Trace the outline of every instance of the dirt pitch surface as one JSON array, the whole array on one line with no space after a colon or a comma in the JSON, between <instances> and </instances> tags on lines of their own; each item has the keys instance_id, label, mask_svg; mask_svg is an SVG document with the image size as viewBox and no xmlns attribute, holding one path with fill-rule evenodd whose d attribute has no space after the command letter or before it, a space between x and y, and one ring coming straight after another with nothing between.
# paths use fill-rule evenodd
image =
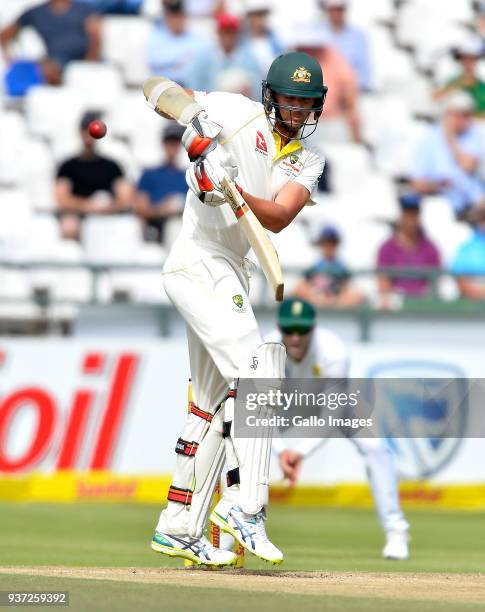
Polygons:
<instances>
[{"instance_id":1,"label":"dirt pitch surface","mask_svg":"<svg viewBox=\"0 0 485 612\"><path fill-rule=\"evenodd\" d=\"M404 573L392 572L385 573L363 572L317 572L289 571L213 570L130 568L74 568L45 566L47 567L0 567L0 574L10 574L48 577L90 579L127 582L150 583L220 589L233 589L264 592L281 592L293 594L393 598L442 602L473 603L485 603L485 574Z\"/></svg>"}]
</instances>

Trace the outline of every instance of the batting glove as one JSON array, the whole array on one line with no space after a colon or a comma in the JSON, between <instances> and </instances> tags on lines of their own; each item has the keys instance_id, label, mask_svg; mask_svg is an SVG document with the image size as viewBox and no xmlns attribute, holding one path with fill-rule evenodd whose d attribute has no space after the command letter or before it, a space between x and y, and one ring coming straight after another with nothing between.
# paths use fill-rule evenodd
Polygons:
<instances>
[{"instance_id":1,"label":"batting glove","mask_svg":"<svg viewBox=\"0 0 485 612\"><path fill-rule=\"evenodd\" d=\"M207 158L200 158L190 164L186 172L186 181L189 188L198 198L202 202L210 206L219 206L225 202L225 197L220 185L223 178L227 176L234 182L238 173L238 168L232 156L227 154L221 160L211 155ZM237 188L242 191L240 187L236 184Z\"/></svg>"},{"instance_id":2,"label":"batting glove","mask_svg":"<svg viewBox=\"0 0 485 612\"><path fill-rule=\"evenodd\" d=\"M205 156L217 146L217 138L222 129L222 126L210 120L206 114L202 112L195 116L184 132L182 139L182 143L186 150L191 161L195 161L197 158Z\"/></svg>"}]
</instances>

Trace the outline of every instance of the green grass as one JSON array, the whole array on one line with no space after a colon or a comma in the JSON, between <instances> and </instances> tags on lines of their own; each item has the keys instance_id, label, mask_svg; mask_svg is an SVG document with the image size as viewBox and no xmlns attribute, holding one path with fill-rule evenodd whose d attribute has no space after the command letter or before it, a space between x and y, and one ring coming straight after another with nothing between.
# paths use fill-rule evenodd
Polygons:
<instances>
[{"instance_id":1,"label":"green grass","mask_svg":"<svg viewBox=\"0 0 485 612\"><path fill-rule=\"evenodd\" d=\"M411 526L411 560L395 563L381 559L383 538L373 510L296 508L272 506L267 524L269 535L285 552L285 563L281 568L287 570L343 570L461 572L480 572L485 570L485 547L477 544L485 535L485 519L481 513L434 512L416 511L406 513ZM35 565L177 567L178 563L152 552L148 546L159 514L158 506L129 504L58 504L0 503L0 564L5 565ZM248 567L265 569L267 565L248 555Z\"/></svg>"},{"instance_id":2,"label":"green grass","mask_svg":"<svg viewBox=\"0 0 485 612\"><path fill-rule=\"evenodd\" d=\"M485 527L485 520L482 514L439 511L415 511L406 513L412 529L411 560L404 562L389 562L380 558L383 539L373 510L329 509L303 509L272 506L267 526L270 537L285 552L284 570L388 571L411 572L485 572L485 549L482 544ZM112 567L181 567L181 561L169 559L150 550L149 543L160 508L152 505L120 504L54 504L0 503L0 565L5 566L34 566L38 565ZM477 610L484 608L471 604L459 606L455 603L419 602L362 597L324 596L239 591L235 589L219 592L213 589L164 585L62 578L47 578L0 574L0 589L58 589L71 591L71 609L88 610L191 610L216 612L225 609L229 612L254 608L284 612L288 610L405 611L413 607L420 612L432 611ZM269 566L247 555L247 568L274 571ZM225 608L229 596L231 605Z\"/></svg>"}]
</instances>

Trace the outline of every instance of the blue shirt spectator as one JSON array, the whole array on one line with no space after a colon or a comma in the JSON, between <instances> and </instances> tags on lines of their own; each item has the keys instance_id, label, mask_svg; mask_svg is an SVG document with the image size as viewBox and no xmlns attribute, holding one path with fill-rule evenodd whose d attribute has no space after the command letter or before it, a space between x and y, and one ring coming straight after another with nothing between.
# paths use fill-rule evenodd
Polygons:
<instances>
[{"instance_id":1,"label":"blue shirt spectator","mask_svg":"<svg viewBox=\"0 0 485 612\"><path fill-rule=\"evenodd\" d=\"M181 2L164 2L164 20L154 24L147 45L147 60L149 68L152 74L162 75L184 86L190 86L190 76L193 71L194 64L201 58L207 59L207 43L203 37L187 28L187 17Z\"/></svg>"},{"instance_id":2,"label":"blue shirt spectator","mask_svg":"<svg viewBox=\"0 0 485 612\"><path fill-rule=\"evenodd\" d=\"M108 14L135 15L139 13L144 0L77 0L88 5L89 5L99 13Z\"/></svg>"},{"instance_id":3,"label":"blue shirt spectator","mask_svg":"<svg viewBox=\"0 0 485 612\"><path fill-rule=\"evenodd\" d=\"M22 13L15 23L8 26L0 34L0 43L5 51L9 43L22 28L31 27L38 33L46 46L47 56L41 63L44 75L47 81L52 84L59 84L61 77L61 70L69 61L86 59L95 60L99 58L100 38L100 21L92 7L76 1L68 0L51 0L32 8Z\"/></svg>"},{"instance_id":4,"label":"blue shirt spectator","mask_svg":"<svg viewBox=\"0 0 485 612\"><path fill-rule=\"evenodd\" d=\"M322 230L315 244L321 249L321 258L309 269L304 273L304 279L299 282L295 288L294 295L306 300L317 307L331 307L344 308L358 305L363 299L363 295L349 284L350 276L349 272L337 255L338 248L341 240L338 230L332 226L326 226Z\"/></svg>"},{"instance_id":5,"label":"blue shirt spectator","mask_svg":"<svg viewBox=\"0 0 485 612\"><path fill-rule=\"evenodd\" d=\"M261 96L261 83L264 75L252 53L240 40L241 26L239 19L231 15L221 14L217 17L218 31L218 44L207 52L198 54L198 58L193 67L189 81L189 86L198 91L213 91L217 89L217 84L222 73L236 70L246 73L250 78L252 85L250 94L253 99L260 100Z\"/></svg>"},{"instance_id":6,"label":"blue shirt spectator","mask_svg":"<svg viewBox=\"0 0 485 612\"><path fill-rule=\"evenodd\" d=\"M153 238L159 241L163 241L165 224L168 218L180 215L182 211L187 189L185 178L185 172L177 166L177 158L181 149L181 139L184 128L175 123L169 123L164 131L162 139L165 156L165 162L159 166L144 171L138 183L135 203L135 207L138 214L145 222L146 236L149 240Z\"/></svg>"},{"instance_id":7,"label":"blue shirt spectator","mask_svg":"<svg viewBox=\"0 0 485 612\"><path fill-rule=\"evenodd\" d=\"M485 300L485 219L481 220L471 237L460 246L450 268L451 273L457 276L457 282L462 296L473 299ZM483 213L485 217L485 211Z\"/></svg>"},{"instance_id":8,"label":"blue shirt spectator","mask_svg":"<svg viewBox=\"0 0 485 612\"><path fill-rule=\"evenodd\" d=\"M350 25L345 21L346 4L346 0L321 0L320 4L326 9L327 15L327 20L321 24L322 34L322 39L332 46L339 50L351 65L356 73L360 89L365 91L372 89L372 78L368 42L366 34L360 29Z\"/></svg>"},{"instance_id":9,"label":"blue shirt spectator","mask_svg":"<svg viewBox=\"0 0 485 612\"><path fill-rule=\"evenodd\" d=\"M246 27L244 33L244 43L247 48L249 53L256 59L260 69L263 73L267 72L273 60L279 55L284 52L283 46L275 33L268 25L268 16L270 12L270 6L268 0L247 0L246 5Z\"/></svg>"},{"instance_id":10,"label":"blue shirt spectator","mask_svg":"<svg viewBox=\"0 0 485 612\"><path fill-rule=\"evenodd\" d=\"M467 93L456 91L449 95L445 103L443 116L440 123L432 127L418 145L414 153L410 174L413 190L423 194L441 193L448 199L457 214L463 214L467 208L480 204L485 196L485 184L478 170L485 157L485 139L482 132L472 121L474 102Z\"/></svg>"}]
</instances>

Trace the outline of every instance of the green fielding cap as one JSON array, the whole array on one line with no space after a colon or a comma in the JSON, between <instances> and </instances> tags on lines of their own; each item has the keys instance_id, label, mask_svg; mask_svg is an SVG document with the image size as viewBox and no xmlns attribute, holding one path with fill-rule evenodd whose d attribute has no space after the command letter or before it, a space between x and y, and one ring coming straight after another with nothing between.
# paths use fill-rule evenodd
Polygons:
<instances>
[{"instance_id":1,"label":"green fielding cap","mask_svg":"<svg viewBox=\"0 0 485 612\"><path fill-rule=\"evenodd\" d=\"M315 325L316 319L316 312L313 306L304 300L297 298L291 298L282 302L278 315L278 325L282 328L297 327L310 329Z\"/></svg>"},{"instance_id":2,"label":"green fielding cap","mask_svg":"<svg viewBox=\"0 0 485 612\"><path fill-rule=\"evenodd\" d=\"M267 85L275 92L285 95L312 98L321 98L324 93L323 74L319 63L307 53L292 51L283 54L277 57L270 66L266 80Z\"/></svg>"}]
</instances>

